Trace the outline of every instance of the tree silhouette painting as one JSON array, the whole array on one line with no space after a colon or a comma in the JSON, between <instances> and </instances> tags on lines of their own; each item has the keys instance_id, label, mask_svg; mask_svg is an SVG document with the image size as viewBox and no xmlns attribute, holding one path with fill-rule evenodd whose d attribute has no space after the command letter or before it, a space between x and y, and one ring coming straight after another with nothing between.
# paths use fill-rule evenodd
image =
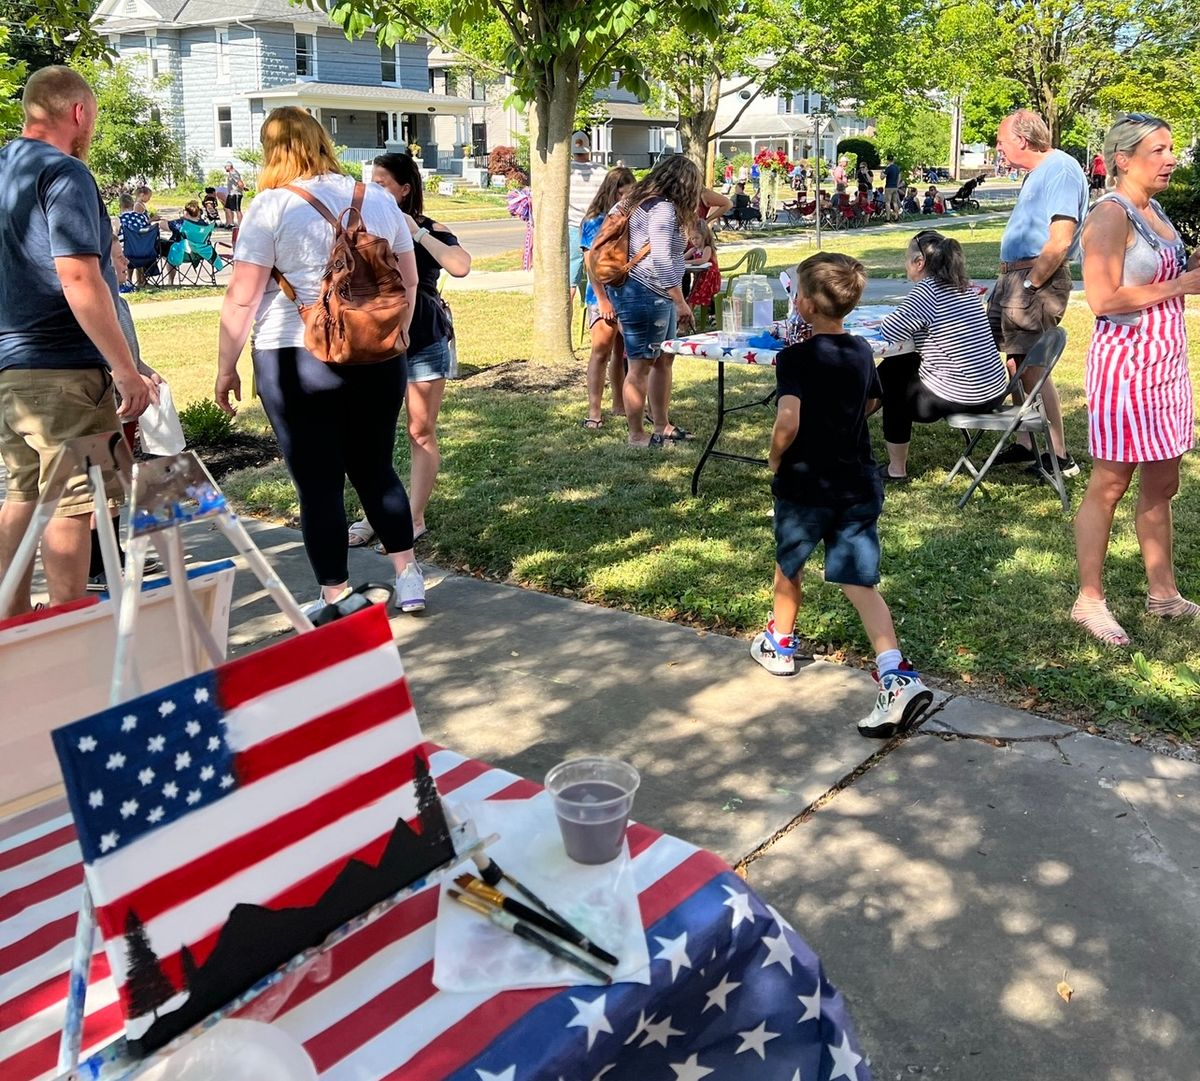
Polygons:
<instances>
[{"instance_id":1,"label":"tree silhouette painting","mask_svg":"<svg viewBox=\"0 0 1200 1081\"><path fill-rule=\"evenodd\" d=\"M125 937L127 956L127 971L125 985L128 1001L128 1016L133 1017L151 1014L157 1019L157 1009L176 995L175 989L162 970L159 960L149 944L145 927L131 908L126 918Z\"/></svg>"}]
</instances>

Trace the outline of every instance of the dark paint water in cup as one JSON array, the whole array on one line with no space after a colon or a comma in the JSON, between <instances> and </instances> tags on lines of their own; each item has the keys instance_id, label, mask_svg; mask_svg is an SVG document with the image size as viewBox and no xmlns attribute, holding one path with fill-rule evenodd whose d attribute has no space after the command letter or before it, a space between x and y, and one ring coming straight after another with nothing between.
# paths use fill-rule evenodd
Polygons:
<instances>
[{"instance_id":1,"label":"dark paint water in cup","mask_svg":"<svg viewBox=\"0 0 1200 1081\"><path fill-rule=\"evenodd\" d=\"M547 774L546 785L553 797L560 830L568 857L582 864L602 864L615 859L621 852L631 806L640 779L634 767L614 759L600 758L582 758L561 763Z\"/></svg>"}]
</instances>

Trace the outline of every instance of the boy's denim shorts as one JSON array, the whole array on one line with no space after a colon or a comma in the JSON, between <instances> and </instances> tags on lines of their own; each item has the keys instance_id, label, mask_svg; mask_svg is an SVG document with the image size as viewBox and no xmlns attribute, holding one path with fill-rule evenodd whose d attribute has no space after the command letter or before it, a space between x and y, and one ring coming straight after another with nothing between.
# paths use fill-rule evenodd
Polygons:
<instances>
[{"instance_id":1,"label":"boy's denim shorts","mask_svg":"<svg viewBox=\"0 0 1200 1081\"><path fill-rule=\"evenodd\" d=\"M843 507L810 506L776 498L774 524L776 543L776 561L785 576L792 579L800 572L817 545L823 542L825 547L824 580L835 584L870 587L879 584L881 557L877 526L883 503L877 498Z\"/></svg>"},{"instance_id":2,"label":"boy's denim shorts","mask_svg":"<svg viewBox=\"0 0 1200 1081\"><path fill-rule=\"evenodd\" d=\"M676 311L673 301L655 292L630 276L620 287L608 287L607 291L618 315L627 355L631 360L656 360L660 354L662 342L674 337L676 332Z\"/></svg>"}]
</instances>

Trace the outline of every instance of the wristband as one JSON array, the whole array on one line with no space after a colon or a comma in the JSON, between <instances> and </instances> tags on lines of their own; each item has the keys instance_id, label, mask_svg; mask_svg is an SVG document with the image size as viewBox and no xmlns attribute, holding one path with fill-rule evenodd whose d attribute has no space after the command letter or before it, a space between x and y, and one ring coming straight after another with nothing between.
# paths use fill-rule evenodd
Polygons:
<instances>
[{"instance_id":1,"label":"wristband","mask_svg":"<svg viewBox=\"0 0 1200 1081\"><path fill-rule=\"evenodd\" d=\"M413 239L414 241L414 246L422 241L422 239L429 234L429 229L425 227L421 227L414 235Z\"/></svg>"}]
</instances>

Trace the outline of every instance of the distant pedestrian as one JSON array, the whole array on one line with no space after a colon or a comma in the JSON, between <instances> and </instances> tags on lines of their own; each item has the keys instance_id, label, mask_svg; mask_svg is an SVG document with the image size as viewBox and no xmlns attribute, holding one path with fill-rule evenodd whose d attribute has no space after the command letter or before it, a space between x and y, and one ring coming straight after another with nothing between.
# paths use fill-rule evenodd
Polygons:
<instances>
[{"instance_id":1,"label":"distant pedestrian","mask_svg":"<svg viewBox=\"0 0 1200 1081\"><path fill-rule=\"evenodd\" d=\"M871 168L866 160L860 156L857 162L856 169L856 179L859 191L871 192L874 176Z\"/></svg>"},{"instance_id":2,"label":"distant pedestrian","mask_svg":"<svg viewBox=\"0 0 1200 1081\"><path fill-rule=\"evenodd\" d=\"M246 186L240 173L234 166L232 161L227 161L225 165L226 184L225 211L226 225L232 229L238 227L242 220L242 201Z\"/></svg>"},{"instance_id":3,"label":"distant pedestrian","mask_svg":"<svg viewBox=\"0 0 1200 1081\"><path fill-rule=\"evenodd\" d=\"M842 157L837 160L836 164L831 167L830 172L830 178L836 189L841 190L847 184L848 178L847 168L848 164L848 158Z\"/></svg>"},{"instance_id":4,"label":"distant pedestrian","mask_svg":"<svg viewBox=\"0 0 1200 1081\"><path fill-rule=\"evenodd\" d=\"M1081 166L1067 154L1051 146L1049 128L1041 117L1028 110L1017 110L1000 122L996 147L1010 164L1030 171L1001 238L999 277L989 299L988 312L996 342L1014 370L1046 331L1058 325L1064 315L1072 286L1069 262L1078 255L1078 235L1088 208L1088 185ZM1052 378L1046 378L1041 392L1051 430L1052 453L1056 454L1061 475L1072 478L1080 469L1066 448L1060 400ZM1034 462L1029 436L1023 435L996 460L1000 463ZM1026 390L1030 390L1041 372L1027 368L1022 377ZM1051 464L1047 457L1040 465L1049 472Z\"/></svg>"},{"instance_id":5,"label":"distant pedestrian","mask_svg":"<svg viewBox=\"0 0 1200 1081\"><path fill-rule=\"evenodd\" d=\"M1102 191L1106 183L1108 172L1103 153L1097 153L1092 160L1090 171L1090 186L1093 191Z\"/></svg>"},{"instance_id":6,"label":"distant pedestrian","mask_svg":"<svg viewBox=\"0 0 1200 1081\"><path fill-rule=\"evenodd\" d=\"M877 526L883 503L881 480L872 456L867 417L882 396L871 349L862 338L845 333L843 320L858 304L867 280L863 264L843 254L822 253L805 260L797 269L796 312L814 329L811 339L783 349L777 356L777 413L770 446L776 551L773 616L751 645L751 657L774 675L793 675L798 644L795 631L804 566L818 546L824 544L824 580L838 584L858 613L876 656L879 689L872 712L857 724L861 736L888 738L911 727L930 706L933 695L900 651L891 614L879 590L881 556Z\"/></svg>"},{"instance_id":7,"label":"distant pedestrian","mask_svg":"<svg viewBox=\"0 0 1200 1081\"><path fill-rule=\"evenodd\" d=\"M50 467L63 444L76 437L117 431L121 419L135 420L158 394L151 380L139 373L116 316L117 283L112 265L113 231L100 191L85 162L94 132L98 104L84 78L67 67L51 66L33 73L22 94L24 125L21 135L0 148L0 188L5 194L5 211L0 217L0 456L8 473L6 494L0 509L0 577L8 569L31 522L36 501L45 494ZM85 595L90 549L90 519L96 504L85 472L71 476L43 536L42 557L51 604L65 604ZM1 618L30 611L31 565L9 611L0 612ZM120 490L114 479L107 493L109 508L119 506ZM117 408L114 387L123 396Z\"/></svg>"},{"instance_id":8,"label":"distant pedestrian","mask_svg":"<svg viewBox=\"0 0 1200 1081\"><path fill-rule=\"evenodd\" d=\"M1086 386L1089 421L1089 450L1094 460L1088 487L1075 521L1080 587L1070 617L1106 645L1127 645L1130 638L1106 606L1102 575L1115 510L1136 473L1140 474L1134 524L1148 581L1147 612L1163 619L1197 619L1200 605L1181 596L1175 579L1171 501L1179 489L1181 456L1194 446L1193 391L1189 371L1184 296L1200 294L1200 252L1187 261L1183 241L1154 197L1167 187L1176 164L1169 125L1155 117L1137 113L1118 120L1105 137L1104 154L1114 189L1095 203L1083 228L1083 274L1087 301L1097 317L1086 364Z\"/></svg>"},{"instance_id":9,"label":"distant pedestrian","mask_svg":"<svg viewBox=\"0 0 1200 1081\"><path fill-rule=\"evenodd\" d=\"M900 192L901 169L895 161L894 155L888 154L887 159L887 164L884 169L884 210L895 219L901 212L902 206Z\"/></svg>"}]
</instances>

